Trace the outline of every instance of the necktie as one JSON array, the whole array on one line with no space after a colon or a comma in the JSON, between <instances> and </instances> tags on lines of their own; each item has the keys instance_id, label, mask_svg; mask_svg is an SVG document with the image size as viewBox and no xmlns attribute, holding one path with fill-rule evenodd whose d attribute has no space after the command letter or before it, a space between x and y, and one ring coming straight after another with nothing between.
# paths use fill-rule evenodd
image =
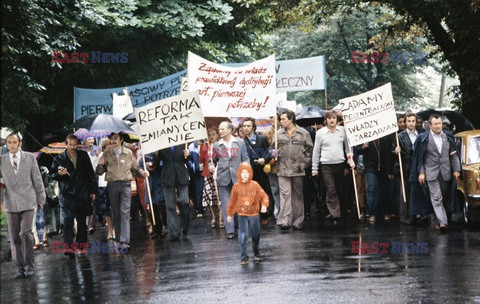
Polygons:
<instances>
[{"instance_id":1,"label":"necktie","mask_svg":"<svg viewBox=\"0 0 480 304\"><path fill-rule=\"evenodd\" d=\"M15 175L17 175L18 168L17 163L17 158L16 154L14 155L13 156L13 167Z\"/></svg>"}]
</instances>

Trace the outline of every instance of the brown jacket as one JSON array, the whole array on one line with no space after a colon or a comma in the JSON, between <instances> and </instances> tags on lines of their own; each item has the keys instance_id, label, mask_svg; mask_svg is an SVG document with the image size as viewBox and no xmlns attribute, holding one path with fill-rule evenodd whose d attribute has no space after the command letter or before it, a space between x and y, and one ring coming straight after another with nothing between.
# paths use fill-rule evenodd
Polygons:
<instances>
[{"instance_id":1,"label":"brown jacket","mask_svg":"<svg viewBox=\"0 0 480 304\"><path fill-rule=\"evenodd\" d=\"M123 147L118 159L113 148L106 150L103 155L104 161L105 159L104 165L98 165L96 169L96 174L101 175L106 172L105 180L108 182L119 181L132 181L133 176L141 178L143 177L144 170L141 169L138 163L134 157L132 151L127 148Z\"/></svg>"}]
</instances>

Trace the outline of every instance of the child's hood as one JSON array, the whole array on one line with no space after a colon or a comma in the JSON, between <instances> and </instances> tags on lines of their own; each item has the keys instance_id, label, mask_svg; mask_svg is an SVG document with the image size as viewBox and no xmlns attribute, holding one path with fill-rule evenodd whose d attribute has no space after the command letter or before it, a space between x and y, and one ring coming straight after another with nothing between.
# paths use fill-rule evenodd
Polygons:
<instances>
[{"instance_id":1,"label":"child's hood","mask_svg":"<svg viewBox=\"0 0 480 304\"><path fill-rule=\"evenodd\" d=\"M241 177L241 171L245 169L249 172L249 176L248 181L249 182L252 180L253 176L253 170L250 164L246 163L247 162L242 162L239 166L237 172L237 181L240 182L241 182L242 178Z\"/></svg>"}]
</instances>

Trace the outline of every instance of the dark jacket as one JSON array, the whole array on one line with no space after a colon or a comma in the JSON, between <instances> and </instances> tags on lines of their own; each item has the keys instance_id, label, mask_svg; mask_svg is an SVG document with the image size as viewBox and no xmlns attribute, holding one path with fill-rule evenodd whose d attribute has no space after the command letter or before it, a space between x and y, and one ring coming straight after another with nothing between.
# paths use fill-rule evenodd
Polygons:
<instances>
[{"instance_id":1,"label":"dark jacket","mask_svg":"<svg viewBox=\"0 0 480 304\"><path fill-rule=\"evenodd\" d=\"M399 143L401 150L402 165L403 169L404 179L407 180L409 179L411 164L413 156L413 146L410 140L409 134L408 133L408 129L406 129L398 134ZM394 153L393 157L394 165L393 172L396 177L400 176L400 170L398 158L398 155L395 154L395 148L397 145L395 140L392 145L392 153ZM417 138L425 130L417 130L418 133Z\"/></svg>"},{"instance_id":2,"label":"dark jacket","mask_svg":"<svg viewBox=\"0 0 480 304\"><path fill-rule=\"evenodd\" d=\"M392 155L391 151L392 139L392 135L388 135L379 139L380 151L377 151L373 141L369 142L368 148L363 149L361 145L359 146L358 153L363 154L364 170L366 172L382 172L386 174L391 174L393 171Z\"/></svg>"},{"instance_id":3,"label":"dark jacket","mask_svg":"<svg viewBox=\"0 0 480 304\"><path fill-rule=\"evenodd\" d=\"M77 150L77 162L76 169L67 154L67 150L55 157L50 172L50 178L59 182L59 202L61 207L73 212L74 212L76 206L81 212L87 214L87 215L92 213L92 208L90 196L92 194L97 194L97 180L89 157L86 151ZM58 167L60 166L65 167L70 174L62 176L58 174Z\"/></svg>"},{"instance_id":4,"label":"dark jacket","mask_svg":"<svg viewBox=\"0 0 480 304\"><path fill-rule=\"evenodd\" d=\"M411 185L410 195L411 207L411 214L416 215L418 214L427 215L433 212L433 210L429 194L428 187L425 182L421 187L418 181L418 177L422 169L424 163L424 159L427 148L429 135L429 131L419 134L415 143L410 172L409 181ZM456 198L456 180L452 179L450 191L449 205L445 208L447 213L460 212L462 207ZM444 131L450 144L452 149L456 149L455 141L452 132ZM459 155L457 150L457 156Z\"/></svg>"},{"instance_id":5,"label":"dark jacket","mask_svg":"<svg viewBox=\"0 0 480 304\"><path fill-rule=\"evenodd\" d=\"M161 183L162 187L173 187L183 185L188 185L189 181L189 175L187 167L187 162L191 159L189 155L188 159L184 157L184 145L178 145L174 147L174 153L172 153L171 148L167 148L160 150L158 154L159 158L163 163L163 166L161 174Z\"/></svg>"},{"instance_id":6,"label":"dark jacket","mask_svg":"<svg viewBox=\"0 0 480 304\"><path fill-rule=\"evenodd\" d=\"M150 175L148 179L149 183L152 200L154 204L158 204L160 202L165 200L162 186L161 181L161 177L163 165L159 158L158 153L150 153L145 155L145 162L153 162L153 170L149 171ZM150 200L147 192L146 195L146 203L149 204ZM140 164L143 168L143 160L141 160Z\"/></svg>"},{"instance_id":7,"label":"dark jacket","mask_svg":"<svg viewBox=\"0 0 480 304\"><path fill-rule=\"evenodd\" d=\"M253 170L253 180L258 181L265 190L267 177L263 170L264 166L254 162L260 158L265 158L265 165L272 159L269 150L269 144L265 136L261 135L255 134L251 141L249 138L245 137L244 141L246 145L247 151L248 156L250 160L250 164Z\"/></svg>"}]
</instances>

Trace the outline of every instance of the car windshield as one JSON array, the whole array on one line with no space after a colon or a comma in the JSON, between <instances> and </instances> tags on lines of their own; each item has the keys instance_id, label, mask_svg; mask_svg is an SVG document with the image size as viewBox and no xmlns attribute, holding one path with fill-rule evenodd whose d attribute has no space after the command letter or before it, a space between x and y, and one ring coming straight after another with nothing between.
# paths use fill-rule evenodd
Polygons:
<instances>
[{"instance_id":1,"label":"car windshield","mask_svg":"<svg viewBox=\"0 0 480 304\"><path fill-rule=\"evenodd\" d=\"M480 137L473 137L468 140L468 159L467 164L479 163L480 161Z\"/></svg>"}]
</instances>

